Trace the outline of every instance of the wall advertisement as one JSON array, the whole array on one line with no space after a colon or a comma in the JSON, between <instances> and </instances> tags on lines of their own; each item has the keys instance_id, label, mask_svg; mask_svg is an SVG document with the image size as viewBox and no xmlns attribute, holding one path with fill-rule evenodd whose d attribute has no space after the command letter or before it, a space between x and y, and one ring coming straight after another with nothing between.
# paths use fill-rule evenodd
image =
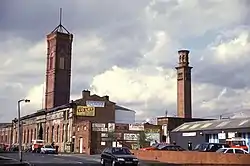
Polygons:
<instances>
[{"instance_id":1,"label":"wall advertisement","mask_svg":"<svg viewBox=\"0 0 250 166\"><path fill-rule=\"evenodd\" d=\"M86 116L91 117L95 116L95 107L81 106L77 106L76 113L77 116Z\"/></svg>"},{"instance_id":2,"label":"wall advertisement","mask_svg":"<svg viewBox=\"0 0 250 166\"><path fill-rule=\"evenodd\" d=\"M87 102L86 100L86 106L91 107L104 107L105 105L105 101L92 101L88 100Z\"/></svg>"},{"instance_id":3,"label":"wall advertisement","mask_svg":"<svg viewBox=\"0 0 250 166\"><path fill-rule=\"evenodd\" d=\"M139 134L129 133L124 133L124 140L132 141L136 141L139 140Z\"/></svg>"},{"instance_id":4,"label":"wall advertisement","mask_svg":"<svg viewBox=\"0 0 250 166\"><path fill-rule=\"evenodd\" d=\"M129 130L134 131L144 131L144 124L129 124Z\"/></svg>"}]
</instances>

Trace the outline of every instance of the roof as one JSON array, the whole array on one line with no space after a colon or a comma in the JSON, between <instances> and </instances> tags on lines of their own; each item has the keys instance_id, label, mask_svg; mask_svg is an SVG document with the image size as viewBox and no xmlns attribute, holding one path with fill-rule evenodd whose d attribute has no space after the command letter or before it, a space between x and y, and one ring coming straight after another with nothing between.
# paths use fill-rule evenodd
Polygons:
<instances>
[{"instance_id":1,"label":"roof","mask_svg":"<svg viewBox=\"0 0 250 166\"><path fill-rule=\"evenodd\" d=\"M174 129L172 132L187 131L198 131L207 130L224 129L233 129L246 128L250 128L250 118L241 118L237 119L230 119L212 120L207 121L191 122L185 123Z\"/></svg>"},{"instance_id":2,"label":"roof","mask_svg":"<svg viewBox=\"0 0 250 166\"><path fill-rule=\"evenodd\" d=\"M125 111L132 112L136 113L136 111L123 107L124 106L115 105L115 110L121 110Z\"/></svg>"}]
</instances>

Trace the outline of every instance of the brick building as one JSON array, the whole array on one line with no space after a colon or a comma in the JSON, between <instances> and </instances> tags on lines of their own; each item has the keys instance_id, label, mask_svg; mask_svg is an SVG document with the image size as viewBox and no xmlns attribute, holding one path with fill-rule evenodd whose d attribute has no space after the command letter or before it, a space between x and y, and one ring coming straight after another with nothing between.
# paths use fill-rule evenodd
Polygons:
<instances>
[{"instance_id":1,"label":"brick building","mask_svg":"<svg viewBox=\"0 0 250 166\"><path fill-rule=\"evenodd\" d=\"M161 130L159 126L149 125L138 127L134 130L131 125L123 123L134 123L135 119L135 111L120 106L109 100L109 96L99 96L95 94L91 94L89 90L83 90L81 98L74 101L70 101L71 68L72 48L73 36L63 25L59 24L51 33L47 35L47 56L46 79L45 102L45 108L28 115L21 117L21 131L23 149L24 149L30 146L33 140L40 139L44 140L46 144L50 144L53 142L59 146L59 152L97 153L107 146L111 146L115 139L116 145L123 144L130 147L138 141L138 134L145 130L148 137L154 134L154 138L160 141L160 136ZM17 121L16 119L11 123L0 126L0 143L17 144L18 142L18 134ZM120 116L127 116L126 120ZM120 124L114 124L118 122Z\"/></svg>"}]
</instances>

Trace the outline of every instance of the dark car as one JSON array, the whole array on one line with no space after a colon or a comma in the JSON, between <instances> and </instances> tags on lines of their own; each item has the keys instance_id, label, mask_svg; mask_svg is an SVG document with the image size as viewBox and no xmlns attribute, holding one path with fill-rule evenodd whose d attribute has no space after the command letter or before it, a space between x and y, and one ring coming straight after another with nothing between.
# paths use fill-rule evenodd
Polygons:
<instances>
[{"instance_id":1,"label":"dark car","mask_svg":"<svg viewBox=\"0 0 250 166\"><path fill-rule=\"evenodd\" d=\"M138 159L132 154L128 148L122 147L107 147L109 148L105 148L101 155L101 164L104 165L110 165L115 166L124 165L128 165L137 166L138 164Z\"/></svg>"},{"instance_id":2,"label":"dark car","mask_svg":"<svg viewBox=\"0 0 250 166\"><path fill-rule=\"evenodd\" d=\"M201 143L203 144L198 144L194 149L194 151L207 152L216 152L218 149L223 148L227 148L231 147L227 144L223 143Z\"/></svg>"},{"instance_id":3,"label":"dark car","mask_svg":"<svg viewBox=\"0 0 250 166\"><path fill-rule=\"evenodd\" d=\"M174 151L184 151L186 150L178 145L166 144L168 145L162 145L158 146L158 149L157 150Z\"/></svg>"}]
</instances>

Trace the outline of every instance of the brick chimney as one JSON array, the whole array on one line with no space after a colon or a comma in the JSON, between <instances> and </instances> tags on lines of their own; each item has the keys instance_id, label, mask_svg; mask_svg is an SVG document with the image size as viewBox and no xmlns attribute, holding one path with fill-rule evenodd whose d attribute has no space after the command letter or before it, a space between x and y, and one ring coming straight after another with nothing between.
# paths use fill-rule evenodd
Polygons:
<instances>
[{"instance_id":1,"label":"brick chimney","mask_svg":"<svg viewBox=\"0 0 250 166\"><path fill-rule=\"evenodd\" d=\"M86 98L90 97L90 91L88 90L83 90L82 93L82 98Z\"/></svg>"}]
</instances>

